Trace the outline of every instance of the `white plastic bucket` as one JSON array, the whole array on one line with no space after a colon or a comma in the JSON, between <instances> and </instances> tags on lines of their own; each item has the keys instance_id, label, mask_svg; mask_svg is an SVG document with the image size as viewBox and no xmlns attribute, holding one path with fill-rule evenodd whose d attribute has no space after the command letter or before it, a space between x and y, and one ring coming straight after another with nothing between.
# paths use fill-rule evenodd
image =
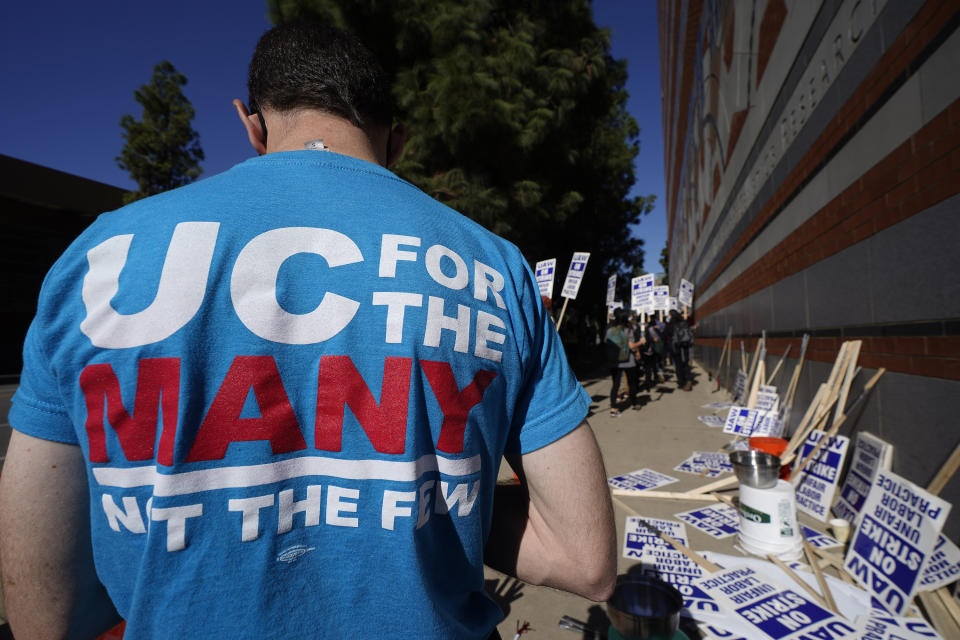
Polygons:
<instances>
[{"instance_id":1,"label":"white plastic bucket","mask_svg":"<svg viewBox=\"0 0 960 640\"><path fill-rule=\"evenodd\" d=\"M802 549L802 540L796 515L796 502L793 485L780 479L774 487L766 489L759 489L740 484L740 529L739 542L748 552L763 556L773 554L783 559L797 559Z\"/></svg>"}]
</instances>

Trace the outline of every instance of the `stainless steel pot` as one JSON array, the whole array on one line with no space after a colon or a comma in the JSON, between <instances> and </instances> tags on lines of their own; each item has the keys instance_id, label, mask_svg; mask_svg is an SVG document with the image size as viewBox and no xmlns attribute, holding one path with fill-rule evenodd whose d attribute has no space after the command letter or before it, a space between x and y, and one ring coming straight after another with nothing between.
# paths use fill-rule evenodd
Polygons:
<instances>
[{"instance_id":1,"label":"stainless steel pot","mask_svg":"<svg viewBox=\"0 0 960 640\"><path fill-rule=\"evenodd\" d=\"M636 574L618 575L616 586L612 596L606 603L607 614L615 630L624 638L644 640L668 640L674 637L679 625L680 610L683 606L683 598L679 591L667 583L654 577Z\"/></svg>"}]
</instances>

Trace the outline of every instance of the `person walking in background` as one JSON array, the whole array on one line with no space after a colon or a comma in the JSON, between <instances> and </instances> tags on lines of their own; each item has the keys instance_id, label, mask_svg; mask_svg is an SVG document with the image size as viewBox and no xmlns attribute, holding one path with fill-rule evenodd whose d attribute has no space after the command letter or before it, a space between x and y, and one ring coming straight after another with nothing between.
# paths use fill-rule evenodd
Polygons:
<instances>
[{"instance_id":1,"label":"person walking in background","mask_svg":"<svg viewBox=\"0 0 960 640\"><path fill-rule=\"evenodd\" d=\"M690 350L693 344L693 331L687 322L677 310L670 310L672 355L675 365L677 380L677 388L686 391L692 391L692 381L690 365Z\"/></svg>"},{"instance_id":2,"label":"person walking in background","mask_svg":"<svg viewBox=\"0 0 960 640\"><path fill-rule=\"evenodd\" d=\"M657 378L659 383L663 383L666 379L665 360L667 352L666 341L666 324L658 314L653 313L651 324L655 327L657 338L654 345L656 356Z\"/></svg>"},{"instance_id":3,"label":"person walking in background","mask_svg":"<svg viewBox=\"0 0 960 640\"><path fill-rule=\"evenodd\" d=\"M484 563L527 582L548 585L601 602L610 596L616 579L616 531L604 465L586 417L591 401L569 366L529 265L519 250L386 170L403 149L404 131L394 120L389 82L373 55L352 35L319 23L288 23L269 30L258 42L249 71L249 106L233 102L256 156L217 176L140 201L101 216L69 247L48 273L24 347L24 366L9 418L13 430L0 484L0 561L7 617L17 640L97 636L124 618L128 638L456 638L482 640L494 637L503 613L484 590ZM496 480L504 456L522 483L501 492Z\"/></svg>"},{"instance_id":4,"label":"person walking in background","mask_svg":"<svg viewBox=\"0 0 960 640\"><path fill-rule=\"evenodd\" d=\"M612 386L610 396L610 415L616 417L620 415L618 396L622 376L626 376L629 406L636 408L638 377L637 361L634 355L634 349L637 345L633 341L633 336L630 325L628 313L622 309L617 309L614 313L614 319L605 336L605 348L607 355L607 364L610 370Z\"/></svg>"},{"instance_id":5,"label":"person walking in background","mask_svg":"<svg viewBox=\"0 0 960 640\"><path fill-rule=\"evenodd\" d=\"M646 324L642 325L641 334L637 342L638 343L637 350L640 354L645 380L645 390L652 391L658 382L657 365L657 344L660 343L660 335L655 326L653 320L653 315L648 315Z\"/></svg>"}]
</instances>

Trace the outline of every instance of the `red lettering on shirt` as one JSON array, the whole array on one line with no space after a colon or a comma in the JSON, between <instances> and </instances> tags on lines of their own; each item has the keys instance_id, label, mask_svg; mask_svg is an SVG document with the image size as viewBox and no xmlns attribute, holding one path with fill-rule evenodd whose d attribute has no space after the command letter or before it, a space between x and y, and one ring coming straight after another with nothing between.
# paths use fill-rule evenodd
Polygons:
<instances>
[{"instance_id":1,"label":"red lettering on shirt","mask_svg":"<svg viewBox=\"0 0 960 640\"><path fill-rule=\"evenodd\" d=\"M345 405L349 407L376 451L383 453L399 454L405 451L410 381L412 370L412 358L390 357L385 358L379 406L365 382L349 356L323 356L320 361L315 426L315 445L318 450L341 451Z\"/></svg>"},{"instance_id":2,"label":"red lettering on shirt","mask_svg":"<svg viewBox=\"0 0 960 640\"><path fill-rule=\"evenodd\" d=\"M491 371L479 370L475 375L472 382L461 391L458 386L450 364L445 362L423 361L420 362L444 416L437 444L437 449L446 453L459 453L463 452L465 427L470 410L482 400L484 392L497 374Z\"/></svg>"},{"instance_id":3,"label":"red lettering on shirt","mask_svg":"<svg viewBox=\"0 0 960 640\"><path fill-rule=\"evenodd\" d=\"M306 445L294 412L285 390L274 358L270 356L236 356L233 361L201 425L188 455L187 462L223 459L230 443L269 440L274 455L305 449ZM251 387L260 410L260 418L240 418L242 411Z\"/></svg>"},{"instance_id":4,"label":"red lettering on shirt","mask_svg":"<svg viewBox=\"0 0 960 640\"><path fill-rule=\"evenodd\" d=\"M158 420L162 408L162 426L157 459L160 464L173 465L173 449L177 426L180 372L180 358L153 358L139 360L133 415L129 414L123 406L119 382L111 364L95 364L85 367L78 380L84 395L87 411L86 429L89 447L89 460L94 463L105 463L111 461L107 455L104 419L106 408L106 420L113 428L127 461L149 460L153 458Z\"/></svg>"}]
</instances>

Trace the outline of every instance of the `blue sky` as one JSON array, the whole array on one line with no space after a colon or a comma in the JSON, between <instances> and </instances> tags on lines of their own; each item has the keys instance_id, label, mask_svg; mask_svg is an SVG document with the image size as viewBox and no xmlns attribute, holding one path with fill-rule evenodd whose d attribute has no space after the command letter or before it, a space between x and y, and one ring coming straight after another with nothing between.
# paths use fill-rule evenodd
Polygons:
<instances>
[{"instance_id":1,"label":"blue sky","mask_svg":"<svg viewBox=\"0 0 960 640\"><path fill-rule=\"evenodd\" d=\"M123 188L133 188L133 182L114 162L123 145L119 121L125 113L140 118L140 107L133 99L133 90L148 81L155 63L168 58L189 79L184 91L196 110L195 126L206 156L203 176L215 175L253 154L230 103L236 97L246 100L246 68L257 38L269 27L263 0L168 0L164 2L120 1L32 0L5 4L0 18L0 73L6 93L0 119L0 153ZM595 22L612 30L612 54L628 61L629 110L641 126L641 151L636 162L637 181L633 194L657 194L657 207L632 232L646 241L645 271L659 272L658 258L666 239L656 7L654 0L593 0Z\"/></svg>"}]
</instances>

